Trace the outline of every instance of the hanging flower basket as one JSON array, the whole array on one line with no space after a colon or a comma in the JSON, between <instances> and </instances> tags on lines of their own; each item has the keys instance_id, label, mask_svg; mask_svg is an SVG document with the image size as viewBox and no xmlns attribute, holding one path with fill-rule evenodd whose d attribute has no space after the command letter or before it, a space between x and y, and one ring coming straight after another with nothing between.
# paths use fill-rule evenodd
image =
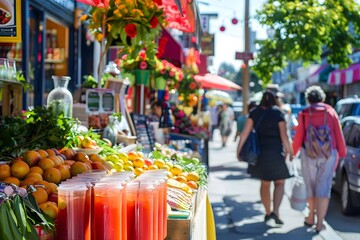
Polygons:
<instances>
[{"instance_id":1,"label":"hanging flower basket","mask_svg":"<svg viewBox=\"0 0 360 240\"><path fill-rule=\"evenodd\" d=\"M166 79L163 77L158 77L156 78L155 79L155 89L160 90L165 90L167 85L167 79Z\"/></svg>"},{"instance_id":2,"label":"hanging flower basket","mask_svg":"<svg viewBox=\"0 0 360 240\"><path fill-rule=\"evenodd\" d=\"M133 73L135 77L135 84L140 85L148 85L150 77L151 70L145 70L135 69L134 68Z\"/></svg>"}]
</instances>

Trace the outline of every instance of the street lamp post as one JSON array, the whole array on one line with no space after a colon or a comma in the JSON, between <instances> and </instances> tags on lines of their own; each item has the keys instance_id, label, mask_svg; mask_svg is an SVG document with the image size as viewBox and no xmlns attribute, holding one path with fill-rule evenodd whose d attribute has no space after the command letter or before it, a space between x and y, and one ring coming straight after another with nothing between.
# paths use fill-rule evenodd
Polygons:
<instances>
[{"instance_id":1,"label":"street lamp post","mask_svg":"<svg viewBox=\"0 0 360 240\"><path fill-rule=\"evenodd\" d=\"M242 88L243 108L243 113L245 116L248 112L247 105L249 93L249 64L249 60L250 59L246 58L244 60L245 68L243 69L242 80L243 85ZM245 46L245 53L249 53L250 51L249 32L249 0L245 0L245 20L244 24L245 24L244 28Z\"/></svg>"}]
</instances>

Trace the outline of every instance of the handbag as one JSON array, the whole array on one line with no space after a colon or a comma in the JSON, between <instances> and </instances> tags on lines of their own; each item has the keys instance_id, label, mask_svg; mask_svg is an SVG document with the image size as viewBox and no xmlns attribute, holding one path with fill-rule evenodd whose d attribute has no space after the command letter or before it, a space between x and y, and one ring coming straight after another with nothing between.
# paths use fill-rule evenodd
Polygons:
<instances>
[{"instance_id":1,"label":"handbag","mask_svg":"<svg viewBox=\"0 0 360 240\"><path fill-rule=\"evenodd\" d=\"M262 115L256 125L251 131L244 144L241 150L239 155L241 160L246 162L251 165L256 165L258 158L260 154L260 149L259 145L258 136L256 130L260 124L263 118L266 114L268 110L266 110Z\"/></svg>"},{"instance_id":2,"label":"handbag","mask_svg":"<svg viewBox=\"0 0 360 240\"><path fill-rule=\"evenodd\" d=\"M292 165L293 167L293 177L294 175L293 183L289 198L291 208L298 211L302 211L306 208L307 204L307 199L306 186L303 177L299 175L297 168L296 169L295 158Z\"/></svg>"}]
</instances>

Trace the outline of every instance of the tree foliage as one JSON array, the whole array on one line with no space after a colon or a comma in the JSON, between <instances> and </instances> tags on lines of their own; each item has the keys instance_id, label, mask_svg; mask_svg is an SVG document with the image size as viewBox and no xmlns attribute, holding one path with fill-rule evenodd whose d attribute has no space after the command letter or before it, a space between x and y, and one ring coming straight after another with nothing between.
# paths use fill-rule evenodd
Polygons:
<instances>
[{"instance_id":1,"label":"tree foliage","mask_svg":"<svg viewBox=\"0 0 360 240\"><path fill-rule=\"evenodd\" d=\"M272 77L273 72L282 70L286 66L289 61L302 61L306 64L316 62L320 62L322 57L326 57L328 63L333 64L339 64L340 68L347 68L351 62L349 56L355 48L360 47L360 35L356 34L360 32L360 6L353 0L296 0L292 1L284 0L269 0L263 6L261 10L257 11L257 18L262 25L274 30L274 35L272 39L267 39L258 41L259 49L252 68L265 83L270 82Z\"/></svg>"},{"instance_id":2,"label":"tree foliage","mask_svg":"<svg viewBox=\"0 0 360 240\"><path fill-rule=\"evenodd\" d=\"M218 73L219 76L226 78L232 81L233 81L234 77L236 72L234 66L231 64L224 62L222 62L219 68Z\"/></svg>"}]
</instances>

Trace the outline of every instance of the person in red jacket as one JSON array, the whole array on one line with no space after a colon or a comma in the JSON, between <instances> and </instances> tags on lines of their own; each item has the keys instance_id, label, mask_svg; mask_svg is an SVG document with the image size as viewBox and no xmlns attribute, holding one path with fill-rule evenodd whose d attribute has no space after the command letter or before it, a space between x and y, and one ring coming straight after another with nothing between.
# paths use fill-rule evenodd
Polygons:
<instances>
[{"instance_id":1,"label":"person in red jacket","mask_svg":"<svg viewBox=\"0 0 360 240\"><path fill-rule=\"evenodd\" d=\"M293 142L293 151L295 156L300 150L300 156L303 176L307 191L309 214L305 219L304 224L308 226L316 225L316 231L319 232L325 228L323 221L327 211L331 194L331 190L333 173L336 168L339 157L346 157L346 146L339 119L335 109L331 106L324 103L326 95L320 86L310 86L305 92L305 96L310 106L299 113L298 118L299 125L297 127ZM329 130L331 139L328 143L331 143L330 153L328 157L320 156L314 158L314 152L309 151L309 147L315 140L309 136L306 136L307 130L312 127L319 128L320 126L325 127ZM307 149L304 148L306 144ZM315 221L316 214L316 223Z\"/></svg>"}]
</instances>

